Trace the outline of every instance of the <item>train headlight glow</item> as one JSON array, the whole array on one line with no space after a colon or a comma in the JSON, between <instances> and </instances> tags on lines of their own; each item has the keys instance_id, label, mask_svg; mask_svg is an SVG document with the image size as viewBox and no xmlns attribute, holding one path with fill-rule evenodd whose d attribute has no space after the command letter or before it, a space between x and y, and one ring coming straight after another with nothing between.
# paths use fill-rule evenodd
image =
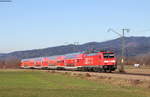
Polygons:
<instances>
[{"instance_id":1,"label":"train headlight glow","mask_svg":"<svg viewBox=\"0 0 150 97\"><path fill-rule=\"evenodd\" d=\"M110 61L104 61L104 63L108 63Z\"/></svg>"},{"instance_id":2,"label":"train headlight glow","mask_svg":"<svg viewBox=\"0 0 150 97\"><path fill-rule=\"evenodd\" d=\"M114 60L110 61L113 62L117 62Z\"/></svg>"},{"instance_id":3,"label":"train headlight glow","mask_svg":"<svg viewBox=\"0 0 150 97\"><path fill-rule=\"evenodd\" d=\"M114 60L107 61L109 60L103 62L105 63L112 62L117 62Z\"/></svg>"}]
</instances>

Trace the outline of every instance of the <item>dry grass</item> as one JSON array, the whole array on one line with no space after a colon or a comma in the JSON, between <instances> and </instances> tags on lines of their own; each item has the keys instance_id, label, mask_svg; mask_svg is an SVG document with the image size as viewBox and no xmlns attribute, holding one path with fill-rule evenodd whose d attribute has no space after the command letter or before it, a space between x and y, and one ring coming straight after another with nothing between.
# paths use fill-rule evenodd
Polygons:
<instances>
[{"instance_id":1,"label":"dry grass","mask_svg":"<svg viewBox=\"0 0 150 97\"><path fill-rule=\"evenodd\" d=\"M137 87L146 88L150 89L150 69L148 68L130 68L126 69L126 74L121 74L117 72L111 73L101 73L89 72L85 72L69 71L57 71L56 69L55 73L59 73L75 77L79 77L87 80L93 80L97 82L105 83L110 84L122 86L126 86Z\"/></svg>"},{"instance_id":2,"label":"dry grass","mask_svg":"<svg viewBox=\"0 0 150 97\"><path fill-rule=\"evenodd\" d=\"M78 77L89 80L93 80L97 82L106 83L122 86L130 86L146 88L150 89L150 67L146 66L143 66L139 68L136 68L132 66L126 66L125 68L126 74L121 74L117 72L111 73L103 73L87 72L70 71L66 71L50 70L32 70L26 69L22 70L18 69L7 69L7 71L17 71L15 72L22 71L26 72L37 71L42 71L50 73L60 73L66 75L72 76L74 77ZM6 71L6 69L1 69L0 71Z\"/></svg>"},{"instance_id":3,"label":"dry grass","mask_svg":"<svg viewBox=\"0 0 150 97\"><path fill-rule=\"evenodd\" d=\"M114 77L108 77L103 75L97 76L93 76L93 74L86 72L75 72L69 71L71 72L61 71L48 71L48 70L43 72L42 70L0 70L0 97L150 97L150 95L149 91L141 88L127 87L119 87L121 86L112 85L109 83L103 84L105 80L117 80L112 78ZM139 84L139 81L135 82ZM80 76L82 78L77 78ZM95 80L91 78L95 78L96 82ZM83 78L85 79L80 79ZM102 81L101 83L99 82Z\"/></svg>"}]
</instances>

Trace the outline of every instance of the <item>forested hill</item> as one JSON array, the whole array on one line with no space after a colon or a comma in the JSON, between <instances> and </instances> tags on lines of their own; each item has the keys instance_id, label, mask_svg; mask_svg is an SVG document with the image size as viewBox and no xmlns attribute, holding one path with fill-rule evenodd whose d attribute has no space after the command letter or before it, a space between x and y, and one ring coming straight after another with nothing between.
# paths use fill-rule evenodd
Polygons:
<instances>
[{"instance_id":1,"label":"forested hill","mask_svg":"<svg viewBox=\"0 0 150 97\"><path fill-rule=\"evenodd\" d=\"M53 47L50 47L42 49L29 50L23 51L18 51L6 54L1 54L1 58L3 57L14 56L21 59L24 58L29 58L45 56L60 55L75 52L90 50L94 48L94 49L101 50L113 50L119 55L121 51L121 39L119 38L117 39L111 40L103 42L91 42L80 45L75 45L69 44L71 45L65 45ZM146 53L150 52L150 37L125 37L126 55L127 56L134 56L142 54L146 54Z\"/></svg>"}]
</instances>

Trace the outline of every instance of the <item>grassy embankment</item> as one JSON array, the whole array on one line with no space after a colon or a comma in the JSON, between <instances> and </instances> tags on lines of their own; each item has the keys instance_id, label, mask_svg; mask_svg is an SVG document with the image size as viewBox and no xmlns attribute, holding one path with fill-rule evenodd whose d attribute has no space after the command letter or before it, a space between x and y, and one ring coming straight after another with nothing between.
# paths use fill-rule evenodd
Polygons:
<instances>
[{"instance_id":1,"label":"grassy embankment","mask_svg":"<svg viewBox=\"0 0 150 97\"><path fill-rule=\"evenodd\" d=\"M44 72L40 71L36 71L28 70L30 71L24 70L0 70L0 97L150 97L150 93L148 89L139 88L131 87L122 87L109 84L104 84L97 82L93 82L95 81L80 79L82 78L73 77L66 75L59 74L53 73Z\"/></svg>"}]
</instances>

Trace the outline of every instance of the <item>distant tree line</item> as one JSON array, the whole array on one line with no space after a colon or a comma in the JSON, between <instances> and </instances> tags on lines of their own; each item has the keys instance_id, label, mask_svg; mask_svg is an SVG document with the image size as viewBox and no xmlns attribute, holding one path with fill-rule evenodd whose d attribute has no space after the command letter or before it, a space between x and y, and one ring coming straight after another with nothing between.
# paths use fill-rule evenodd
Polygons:
<instances>
[{"instance_id":1,"label":"distant tree line","mask_svg":"<svg viewBox=\"0 0 150 97\"><path fill-rule=\"evenodd\" d=\"M0 69L7 69L11 68L14 69L18 68L20 63L21 63L20 59L17 59L19 58L12 56L8 56L10 57L0 58Z\"/></svg>"},{"instance_id":2,"label":"distant tree line","mask_svg":"<svg viewBox=\"0 0 150 97\"><path fill-rule=\"evenodd\" d=\"M145 54L133 57L129 58L128 61L129 64L135 64L146 65L150 65L150 52L149 54Z\"/></svg>"},{"instance_id":3,"label":"distant tree line","mask_svg":"<svg viewBox=\"0 0 150 97\"><path fill-rule=\"evenodd\" d=\"M138 64L143 65L149 65L150 67L150 53L146 54L144 54L136 56L132 56L128 57L125 58L125 64L128 65ZM120 63L121 61L121 57L118 57L117 60L117 64L122 64Z\"/></svg>"}]
</instances>

